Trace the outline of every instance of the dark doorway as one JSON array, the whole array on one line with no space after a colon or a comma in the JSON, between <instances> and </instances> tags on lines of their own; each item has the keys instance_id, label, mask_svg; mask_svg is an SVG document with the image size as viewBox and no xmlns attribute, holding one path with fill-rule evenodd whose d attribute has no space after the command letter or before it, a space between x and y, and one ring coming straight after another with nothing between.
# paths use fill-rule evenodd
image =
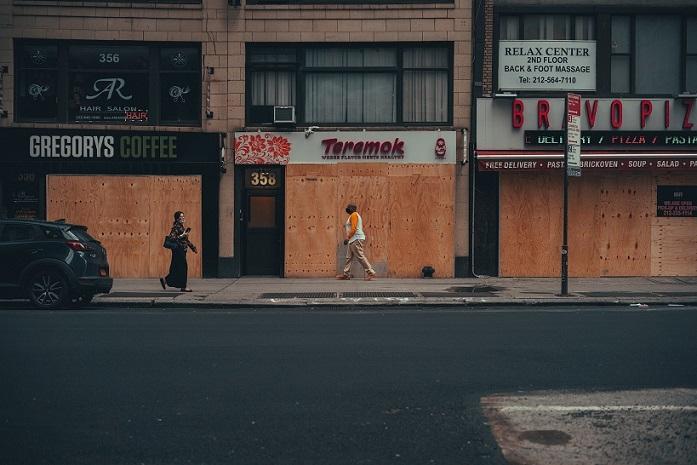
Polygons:
<instances>
[{"instance_id":1,"label":"dark doorway","mask_svg":"<svg viewBox=\"0 0 697 465\"><path fill-rule=\"evenodd\" d=\"M283 189L283 167L264 167L246 167L244 175L244 186L242 200L241 230L242 234L242 273L246 275L269 275L278 276L282 275L283 239L283 210L284 206Z\"/></svg>"}]
</instances>

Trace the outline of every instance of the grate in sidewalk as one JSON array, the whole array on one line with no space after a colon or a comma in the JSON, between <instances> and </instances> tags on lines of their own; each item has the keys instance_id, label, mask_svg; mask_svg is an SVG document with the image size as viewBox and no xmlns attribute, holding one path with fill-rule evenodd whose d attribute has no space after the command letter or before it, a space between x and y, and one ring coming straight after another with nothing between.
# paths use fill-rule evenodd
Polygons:
<instances>
[{"instance_id":1,"label":"grate in sidewalk","mask_svg":"<svg viewBox=\"0 0 697 465\"><path fill-rule=\"evenodd\" d=\"M282 299L305 298L313 299L316 298L336 298L336 292L298 292L296 293L265 293L260 295L259 298L264 299Z\"/></svg>"},{"instance_id":2,"label":"grate in sidewalk","mask_svg":"<svg viewBox=\"0 0 697 465\"><path fill-rule=\"evenodd\" d=\"M411 292L405 292L383 291L384 292L374 291L369 292L367 291L354 291L352 292L345 292L341 293L341 297L346 298L414 298L418 296Z\"/></svg>"}]
</instances>

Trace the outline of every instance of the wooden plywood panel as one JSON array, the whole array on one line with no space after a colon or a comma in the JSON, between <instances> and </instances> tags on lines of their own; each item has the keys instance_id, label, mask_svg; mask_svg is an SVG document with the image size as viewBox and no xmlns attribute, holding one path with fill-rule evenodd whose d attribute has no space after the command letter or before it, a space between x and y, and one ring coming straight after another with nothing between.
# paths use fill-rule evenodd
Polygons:
<instances>
[{"instance_id":1,"label":"wooden plywood panel","mask_svg":"<svg viewBox=\"0 0 697 465\"><path fill-rule=\"evenodd\" d=\"M171 251L162 247L164 236L169 233L172 225L174 212L181 211L185 212L186 225L192 228L190 239L198 248L198 254L187 252L188 276L192 278L202 277L201 257L202 249L202 211L201 176L152 176L150 187L151 204L150 209L150 256L148 276L155 277L167 274L171 258Z\"/></svg>"},{"instance_id":2,"label":"wooden plywood panel","mask_svg":"<svg viewBox=\"0 0 697 465\"><path fill-rule=\"evenodd\" d=\"M201 217L201 195L200 176L169 177L147 176L96 176L52 175L47 177L47 219L65 218L69 222L86 225L93 236L102 242L108 252L111 274L115 277L156 277L166 273L169 265L169 251L162 247L163 238L171 226L171 215L177 208L187 212L187 224L192 227L192 240L200 246ZM200 255L189 254L189 277L201 277Z\"/></svg>"},{"instance_id":3,"label":"wooden plywood panel","mask_svg":"<svg viewBox=\"0 0 697 465\"><path fill-rule=\"evenodd\" d=\"M652 227L652 241L651 274L655 276L697 276L697 218L661 218L653 218Z\"/></svg>"},{"instance_id":4,"label":"wooden plywood panel","mask_svg":"<svg viewBox=\"0 0 697 465\"><path fill-rule=\"evenodd\" d=\"M337 230L339 219L337 215L337 190L338 182L336 165L287 165L285 178L286 193L285 218L286 223L285 240L285 258L284 271L286 277L306 277L333 276L336 270Z\"/></svg>"},{"instance_id":5,"label":"wooden plywood panel","mask_svg":"<svg viewBox=\"0 0 697 465\"><path fill-rule=\"evenodd\" d=\"M47 210L46 215L48 220L64 219L70 223L86 225L95 217L99 206L99 197L95 195L97 191L95 178L87 176L52 176L47 176L46 183L47 198L46 203ZM96 236L95 231L90 227L90 233Z\"/></svg>"},{"instance_id":6,"label":"wooden plywood panel","mask_svg":"<svg viewBox=\"0 0 697 465\"><path fill-rule=\"evenodd\" d=\"M389 227L390 223L388 165L371 166L369 165L348 164L340 165L338 170L339 182L337 210L338 223L336 241L341 244L343 240L343 225L349 216L345 212L346 204L355 203L363 220L363 228L366 235L366 241L365 254L379 276L387 276L389 267L388 258ZM337 264L336 269L337 273L343 269L345 253L345 247L339 247L336 260ZM356 276L363 276L363 271L359 263L353 262L352 274Z\"/></svg>"},{"instance_id":7,"label":"wooden plywood panel","mask_svg":"<svg viewBox=\"0 0 697 465\"><path fill-rule=\"evenodd\" d=\"M401 176L412 176L416 175L425 176L450 177L455 175L455 165L439 165L402 164L398 165L388 165L388 173L390 177Z\"/></svg>"},{"instance_id":8,"label":"wooden plywood panel","mask_svg":"<svg viewBox=\"0 0 697 465\"><path fill-rule=\"evenodd\" d=\"M420 277L423 265L429 265L435 268L437 277L452 277L454 273L454 166L405 165L405 166L389 166L390 229L388 250L389 266L389 277Z\"/></svg>"},{"instance_id":9,"label":"wooden plywood panel","mask_svg":"<svg viewBox=\"0 0 697 465\"><path fill-rule=\"evenodd\" d=\"M138 270L147 265L148 255L147 242L142 242L143 230L139 226L141 217L147 219L147 209L144 215L138 207L133 207L127 199L136 198L144 183L146 187L143 203L147 206L148 202L147 185L147 177L131 177L127 179L123 177L95 176L51 176L47 177L47 219L65 218L67 222L86 225L90 234L101 242L107 248L112 277L138 276ZM147 239L147 224L144 232Z\"/></svg>"},{"instance_id":10,"label":"wooden plywood panel","mask_svg":"<svg viewBox=\"0 0 697 465\"><path fill-rule=\"evenodd\" d=\"M672 173L668 175L656 176L654 185L652 209L651 253L651 274L655 276L697 276L697 218L663 217L656 217L656 185L697 185L697 173Z\"/></svg>"},{"instance_id":11,"label":"wooden plywood panel","mask_svg":"<svg viewBox=\"0 0 697 465\"><path fill-rule=\"evenodd\" d=\"M569 226L568 230L569 260L569 275L576 277L585 277L600 276L601 260L599 255L600 239L598 233L600 226L601 215L600 211L601 193L603 189L602 178L594 176L587 176L580 178L569 178ZM560 243L556 245L558 261L561 262ZM552 248L556 244L549 244Z\"/></svg>"},{"instance_id":12,"label":"wooden plywood panel","mask_svg":"<svg viewBox=\"0 0 697 465\"><path fill-rule=\"evenodd\" d=\"M528 276L533 277L558 275L560 271L560 250L562 234L562 178L558 175L551 173L536 174L530 173L501 173L500 178L500 216L499 239L500 275L506 277Z\"/></svg>"},{"instance_id":13,"label":"wooden plywood panel","mask_svg":"<svg viewBox=\"0 0 697 465\"><path fill-rule=\"evenodd\" d=\"M149 242L150 194L150 176L100 176L93 178L97 189L95 194L99 200L99 208L94 217L89 220L90 231L103 243L108 252L111 275L117 278L147 276L150 246Z\"/></svg>"},{"instance_id":14,"label":"wooden plywood panel","mask_svg":"<svg viewBox=\"0 0 697 465\"><path fill-rule=\"evenodd\" d=\"M571 179L569 187L569 275L573 277L592 276L647 276L650 272L650 230L651 188L649 175L626 176L621 178L609 175L584 174L580 179ZM511 173L501 175L500 252L500 268L502 276L559 276L560 272L563 211L562 177L558 174Z\"/></svg>"},{"instance_id":15,"label":"wooden plywood panel","mask_svg":"<svg viewBox=\"0 0 697 465\"><path fill-rule=\"evenodd\" d=\"M697 185L697 173L691 172L693 173L673 173L660 175L655 177L655 185Z\"/></svg>"},{"instance_id":16,"label":"wooden plywood panel","mask_svg":"<svg viewBox=\"0 0 697 465\"><path fill-rule=\"evenodd\" d=\"M451 277L454 272L454 166L442 166L367 164L343 164L338 165L288 165L286 173L286 217L285 268L286 276L331 276L342 268L345 251L342 228L347 216L344 210L346 203L356 203L364 220L367 239L366 254L380 276L417 277L424 263L436 267L438 277ZM359 266L355 265L355 276L363 276Z\"/></svg>"},{"instance_id":17,"label":"wooden plywood panel","mask_svg":"<svg viewBox=\"0 0 697 465\"><path fill-rule=\"evenodd\" d=\"M651 210L656 201L652 201L652 179L650 173L641 175L611 176L603 176L600 206L600 214L601 228L599 232L600 238L601 276L649 276L651 259Z\"/></svg>"}]
</instances>

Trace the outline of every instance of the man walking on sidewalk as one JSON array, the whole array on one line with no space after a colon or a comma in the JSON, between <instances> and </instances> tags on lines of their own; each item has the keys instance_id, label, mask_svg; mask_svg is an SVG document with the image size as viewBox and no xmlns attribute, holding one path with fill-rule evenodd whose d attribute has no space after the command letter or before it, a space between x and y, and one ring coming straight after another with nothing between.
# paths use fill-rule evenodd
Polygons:
<instances>
[{"instance_id":1,"label":"man walking on sidewalk","mask_svg":"<svg viewBox=\"0 0 697 465\"><path fill-rule=\"evenodd\" d=\"M351 262L355 256L363 267L366 274L364 280L371 280L376 274L371 265L365 256L363 250L364 243L366 238L363 229L362 217L358 214L356 205L352 204L348 204L345 210L349 217L344 226L344 243L347 247L345 263L343 274L337 276L337 279L347 280L350 279L350 274Z\"/></svg>"}]
</instances>

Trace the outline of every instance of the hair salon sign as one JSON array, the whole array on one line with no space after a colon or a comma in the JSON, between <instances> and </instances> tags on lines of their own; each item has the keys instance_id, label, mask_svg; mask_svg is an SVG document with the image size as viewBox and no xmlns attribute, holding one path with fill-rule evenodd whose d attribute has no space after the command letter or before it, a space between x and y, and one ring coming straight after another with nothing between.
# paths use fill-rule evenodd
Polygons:
<instances>
[{"instance_id":1,"label":"hair salon sign","mask_svg":"<svg viewBox=\"0 0 697 465\"><path fill-rule=\"evenodd\" d=\"M235 134L235 164L307 164L328 163L419 163L440 164L455 163L456 131L308 131L302 132L244 132Z\"/></svg>"}]
</instances>

